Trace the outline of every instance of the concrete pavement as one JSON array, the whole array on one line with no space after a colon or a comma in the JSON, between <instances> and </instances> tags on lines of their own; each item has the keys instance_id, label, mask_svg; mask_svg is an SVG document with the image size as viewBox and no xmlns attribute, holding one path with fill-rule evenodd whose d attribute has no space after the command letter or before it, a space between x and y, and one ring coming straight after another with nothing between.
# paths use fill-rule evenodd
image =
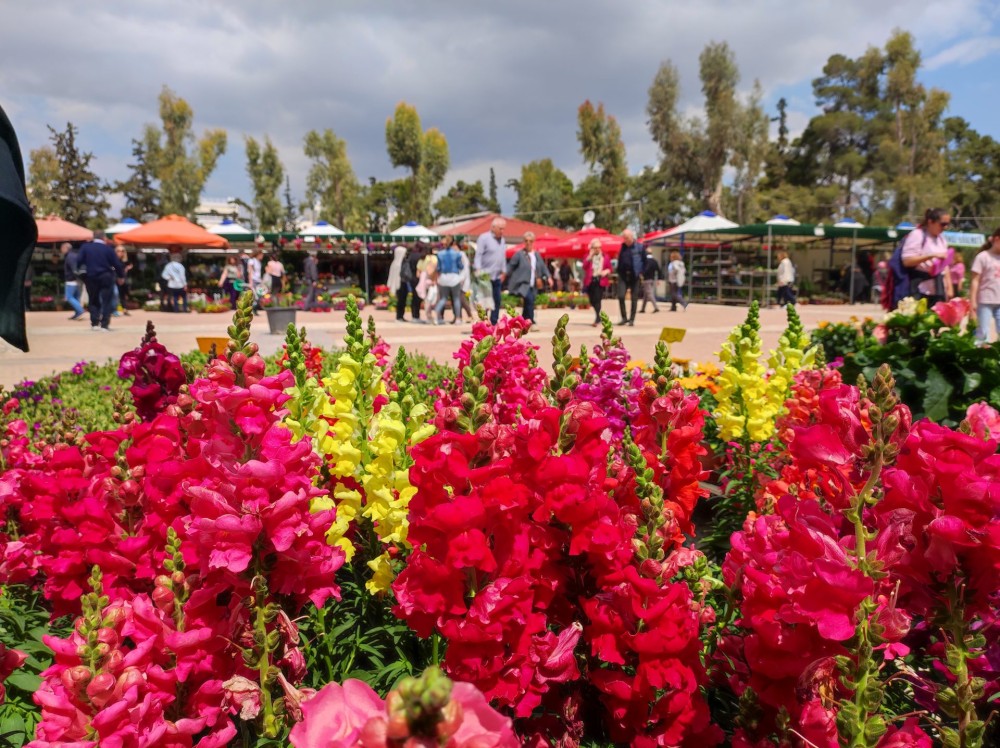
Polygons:
<instances>
[{"instance_id":1,"label":"concrete pavement","mask_svg":"<svg viewBox=\"0 0 1000 748\"><path fill-rule=\"evenodd\" d=\"M33 379L70 368L80 360L101 362L119 358L123 352L138 345L148 320L153 320L159 340L169 349L179 353L195 349L197 336L225 336L230 314L197 314L179 315L160 312L133 311L130 316L113 318L111 333L91 331L88 320L70 322L66 312L28 312L27 319L30 353L22 353L0 342L0 384L9 386L25 378ZM671 312L662 303L660 313L637 314L635 326L618 329L633 358L649 362L663 326L686 329L684 341L671 345L672 356L697 361L717 361L716 354L731 329L745 318L747 308L697 304L690 304L686 311ZM471 324L438 326L395 322L394 311L365 309L364 316L373 315L379 332L391 346L404 345L408 351L424 353L442 363L449 362ZM341 344L345 329L343 312L297 314L297 326L305 326L312 342L326 348ZM844 321L853 316L881 318L882 311L877 305L832 306L805 305L797 308L808 331L822 321ZM530 332L530 339L539 345L539 360L547 367L551 361L551 335L557 321L566 310L537 310L538 330ZM568 329L575 351L583 342L590 346L599 340L599 331L591 326L593 319L591 310L568 310L571 319ZM785 311L776 307L760 311L765 349L774 346L785 327ZM255 319L252 338L266 355L280 349L284 336L270 335L264 313ZM605 303L605 308L617 322L617 303Z\"/></svg>"}]
</instances>

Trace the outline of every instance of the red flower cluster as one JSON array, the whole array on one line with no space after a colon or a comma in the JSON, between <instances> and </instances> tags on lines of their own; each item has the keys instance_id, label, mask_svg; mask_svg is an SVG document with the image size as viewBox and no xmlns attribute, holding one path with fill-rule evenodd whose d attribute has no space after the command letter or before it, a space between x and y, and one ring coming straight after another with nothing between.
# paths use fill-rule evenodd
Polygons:
<instances>
[{"instance_id":1,"label":"red flower cluster","mask_svg":"<svg viewBox=\"0 0 1000 748\"><path fill-rule=\"evenodd\" d=\"M183 366L177 356L171 353L155 339L155 334L150 330L139 347L124 354L120 360L118 374L119 378L133 380L130 390L138 416L142 421L149 421L176 401L180 388L187 380Z\"/></svg>"},{"instance_id":2,"label":"red flower cluster","mask_svg":"<svg viewBox=\"0 0 1000 748\"><path fill-rule=\"evenodd\" d=\"M258 667L248 668L240 654L259 648L266 632L268 661L289 684L299 682L306 673L295 627L274 599L300 606L308 599L318 606L339 593L334 574L343 562L343 551L326 543L324 534L334 520L334 510L310 512L320 462L308 440L295 441L281 420L292 374L264 377L264 361L251 351L216 360L176 403L147 423L128 421L117 431L92 433L79 445L48 447L39 456L27 449L23 426L16 429L3 454L10 468L0 477L0 500L7 520L19 528L18 541L6 539L0 564L4 582L39 579L56 615L81 612L80 599L94 565L103 570L102 590L112 607L98 614L109 622L96 627L109 639L96 655L91 641L50 642L59 655L37 699L44 709L40 738L57 734L82 740L89 729L108 736L135 729L145 736L136 745L191 745L192 736L210 727L221 735L231 735L230 721L213 716L222 706L223 682L230 697L241 679L260 682ZM203 695L188 673L205 672ZM189 714L180 706L184 699L200 699ZM253 607L268 605L264 619L253 616ZM87 659L88 677L82 675L80 658ZM108 696L95 700L91 690Z\"/></svg>"},{"instance_id":3,"label":"red flower cluster","mask_svg":"<svg viewBox=\"0 0 1000 748\"><path fill-rule=\"evenodd\" d=\"M464 368L470 364L473 351L482 340L490 335L495 339L484 362L486 377L482 382L489 392L486 403L497 423L513 423L519 408L526 404L530 395L543 391L547 381L546 372L534 363L534 353L539 348L523 338L532 323L520 317L509 317L503 315L496 326L481 321L474 323L471 337L464 340L454 357L458 362L460 372L451 385L434 403L439 417L438 429L446 425L442 418L459 406L459 400L464 388Z\"/></svg>"},{"instance_id":4,"label":"red flower cluster","mask_svg":"<svg viewBox=\"0 0 1000 748\"><path fill-rule=\"evenodd\" d=\"M598 690L605 714L603 729L616 741L642 745L704 744L709 737L707 708L698 691L704 673L699 662L698 617L686 585L658 582L640 575L633 545L637 525L635 497L622 508L608 493L608 420L593 404L570 401L565 411L547 405L538 393L528 391L515 424L489 423L473 435L443 431L414 448L411 481L419 490L411 502L410 540L416 549L394 585L399 613L422 637L437 631L448 641L445 668L454 679L469 681L524 722L522 734L530 745L547 745L579 735L597 713L587 703L594 696L581 679L581 667ZM581 636L587 643L590 656L575 652ZM508 381L526 382L524 376L510 369ZM514 416L503 409L500 418Z\"/></svg>"}]
</instances>

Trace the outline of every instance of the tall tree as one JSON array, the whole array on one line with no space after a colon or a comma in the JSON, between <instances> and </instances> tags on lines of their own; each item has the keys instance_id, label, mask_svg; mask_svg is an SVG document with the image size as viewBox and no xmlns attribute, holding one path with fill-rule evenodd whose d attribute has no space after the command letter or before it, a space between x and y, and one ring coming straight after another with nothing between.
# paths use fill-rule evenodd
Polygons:
<instances>
[{"instance_id":1,"label":"tall tree","mask_svg":"<svg viewBox=\"0 0 1000 748\"><path fill-rule=\"evenodd\" d=\"M305 137L305 155L313 162L307 177L306 202L312 206L318 201L320 218L326 220L347 231L357 227L350 224L349 219L355 212L360 191L353 167L347 153L346 142L335 134L333 130L327 129L321 133L311 130Z\"/></svg>"},{"instance_id":2,"label":"tall tree","mask_svg":"<svg viewBox=\"0 0 1000 748\"><path fill-rule=\"evenodd\" d=\"M577 136L583 158L596 180L591 182L585 192L598 206L610 206L597 209L600 223L610 229L615 230L619 228L623 210L615 205L623 202L628 185L628 175L625 146L622 140L620 127L614 117L606 113L601 103L595 108L588 99L579 107Z\"/></svg>"},{"instance_id":3,"label":"tall tree","mask_svg":"<svg viewBox=\"0 0 1000 748\"><path fill-rule=\"evenodd\" d=\"M121 214L123 218L132 218L141 221L144 217L161 215L160 196L153 167L149 159L149 147L146 140L132 139L132 148L133 162L129 164L130 174L128 179L114 184L113 190L123 196L125 204Z\"/></svg>"},{"instance_id":4,"label":"tall tree","mask_svg":"<svg viewBox=\"0 0 1000 748\"><path fill-rule=\"evenodd\" d=\"M32 199L36 206L36 211L52 212L69 221L95 228L106 226L106 213L110 206L105 196L108 185L100 179L92 169L93 153L79 150L76 141L78 130L72 123L68 123L64 132L48 126L53 147L40 149L32 152L29 170Z\"/></svg>"},{"instance_id":5,"label":"tall tree","mask_svg":"<svg viewBox=\"0 0 1000 748\"><path fill-rule=\"evenodd\" d=\"M559 227L576 227L580 219L578 207L575 201L573 183L565 173L556 167L551 159L546 158L523 165L518 179L511 179L507 185L516 191L515 213L519 218Z\"/></svg>"},{"instance_id":6,"label":"tall tree","mask_svg":"<svg viewBox=\"0 0 1000 748\"><path fill-rule=\"evenodd\" d=\"M489 202L485 194L482 182L478 180L471 184L459 179L434 205L434 211L437 220L485 211L489 209Z\"/></svg>"},{"instance_id":7,"label":"tall tree","mask_svg":"<svg viewBox=\"0 0 1000 748\"><path fill-rule=\"evenodd\" d=\"M735 211L730 212L738 223L746 223L761 217L757 211L756 196L758 187L771 147L769 140L769 119L762 106L763 93L759 81L755 81L753 90L747 102L739 106L735 119L735 130L733 138L733 147L730 162L735 171L732 182L732 192L735 203Z\"/></svg>"},{"instance_id":8,"label":"tall tree","mask_svg":"<svg viewBox=\"0 0 1000 748\"><path fill-rule=\"evenodd\" d=\"M501 213L501 207L498 198L497 184L494 169L491 167L489 171L489 191L488 204L486 209L494 213Z\"/></svg>"},{"instance_id":9,"label":"tall tree","mask_svg":"<svg viewBox=\"0 0 1000 748\"><path fill-rule=\"evenodd\" d=\"M295 231L296 225L297 212L293 201L290 184L290 178L286 175L285 179L284 202L282 222L282 231L289 232Z\"/></svg>"},{"instance_id":10,"label":"tall tree","mask_svg":"<svg viewBox=\"0 0 1000 748\"><path fill-rule=\"evenodd\" d=\"M720 213L724 169L729 160L733 148L740 109L734 93L740 77L734 55L726 42L711 42L704 48L699 58L702 89L705 99L706 127L702 146L704 150L703 167L705 178L705 197L707 208Z\"/></svg>"},{"instance_id":11,"label":"tall tree","mask_svg":"<svg viewBox=\"0 0 1000 748\"><path fill-rule=\"evenodd\" d=\"M411 171L405 217L427 223L430 219L430 203L433 192L443 181L450 164L449 150L446 138L438 129L432 128L424 132L419 115L414 106L400 101L391 117L387 118L385 131L386 145L391 164L395 167L404 167Z\"/></svg>"},{"instance_id":12,"label":"tall tree","mask_svg":"<svg viewBox=\"0 0 1000 748\"><path fill-rule=\"evenodd\" d=\"M364 231L369 233L384 234L389 232L394 227L390 224L398 221L398 216L403 213L410 193L410 181L406 180L379 181L371 177L368 185L363 188L360 206L363 215Z\"/></svg>"},{"instance_id":13,"label":"tall tree","mask_svg":"<svg viewBox=\"0 0 1000 748\"><path fill-rule=\"evenodd\" d=\"M198 206L205 183L215 168L219 157L226 152L227 136L224 129L209 130L196 140L192 130L193 122L193 110L186 101L164 85L159 97L159 113L162 124L162 131L147 125L145 140L149 150L148 155L160 184L163 213L192 216Z\"/></svg>"},{"instance_id":14,"label":"tall tree","mask_svg":"<svg viewBox=\"0 0 1000 748\"><path fill-rule=\"evenodd\" d=\"M60 178L59 160L53 147L47 145L30 151L27 190L31 206L36 216L41 216L57 214L61 212L61 203L56 199L57 189L57 183Z\"/></svg>"},{"instance_id":15,"label":"tall tree","mask_svg":"<svg viewBox=\"0 0 1000 748\"><path fill-rule=\"evenodd\" d=\"M266 135L263 149L253 137L246 136L245 143L247 162L247 172L252 184L254 212L257 220L257 227L261 230L270 230L276 228L282 220L282 207L278 192L284 180L284 169L276 149L270 139Z\"/></svg>"},{"instance_id":16,"label":"tall tree","mask_svg":"<svg viewBox=\"0 0 1000 748\"><path fill-rule=\"evenodd\" d=\"M969 223L971 227L983 231L992 230L993 223L984 223L979 216L1000 216L1000 144L990 136L980 134L963 119L958 117L951 117L944 120L943 127L947 144L945 155L945 176L944 185L948 194L945 205L949 206L957 223Z\"/></svg>"}]
</instances>

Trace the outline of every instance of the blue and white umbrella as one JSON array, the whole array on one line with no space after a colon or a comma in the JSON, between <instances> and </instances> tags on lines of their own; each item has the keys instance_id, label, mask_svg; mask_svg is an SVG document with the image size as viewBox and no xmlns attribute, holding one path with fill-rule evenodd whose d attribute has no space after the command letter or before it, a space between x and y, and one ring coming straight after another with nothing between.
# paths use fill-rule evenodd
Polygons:
<instances>
[{"instance_id":1,"label":"blue and white umbrella","mask_svg":"<svg viewBox=\"0 0 1000 748\"><path fill-rule=\"evenodd\" d=\"M396 237L411 238L415 239L424 238L435 238L440 236L432 230L414 221L410 221L389 233Z\"/></svg>"},{"instance_id":2,"label":"blue and white umbrella","mask_svg":"<svg viewBox=\"0 0 1000 748\"><path fill-rule=\"evenodd\" d=\"M299 231L299 235L307 238L312 237L327 237L344 236L345 232L326 221L321 220L311 225L305 227Z\"/></svg>"},{"instance_id":3,"label":"blue and white umbrella","mask_svg":"<svg viewBox=\"0 0 1000 748\"><path fill-rule=\"evenodd\" d=\"M233 220L226 218L220 223L208 227L207 230L211 233L228 237L239 237L250 236L253 232Z\"/></svg>"},{"instance_id":4,"label":"blue and white umbrella","mask_svg":"<svg viewBox=\"0 0 1000 748\"><path fill-rule=\"evenodd\" d=\"M114 235L135 229L142 225L142 223L132 218L125 218L104 230L107 235Z\"/></svg>"}]
</instances>

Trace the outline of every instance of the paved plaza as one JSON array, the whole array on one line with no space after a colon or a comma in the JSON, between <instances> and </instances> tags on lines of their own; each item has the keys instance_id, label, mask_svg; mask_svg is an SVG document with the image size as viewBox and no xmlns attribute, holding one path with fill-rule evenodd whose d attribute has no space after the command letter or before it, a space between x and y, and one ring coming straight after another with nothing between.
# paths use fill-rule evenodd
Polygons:
<instances>
[{"instance_id":1,"label":"paved plaza","mask_svg":"<svg viewBox=\"0 0 1000 748\"><path fill-rule=\"evenodd\" d=\"M148 319L154 322L159 340L172 351L183 352L196 348L196 336L224 336L231 317L227 314L197 314L179 315L160 312L133 311L129 317L114 318L111 333L93 332L86 321L70 322L64 312L28 312L27 319L30 352L22 353L0 342L0 384L9 386L25 378L33 379L69 368L80 360L96 361L117 360L123 352L139 344ZM746 308L692 304L686 310L673 313L663 304L659 313L638 314L635 326L618 329L633 358L649 361L663 326L686 329L684 340L671 346L673 357L698 361L716 361L716 354L729 331L745 318ZM408 351L419 351L441 362L447 363L472 325L433 325L395 322L394 312L383 310L365 311L374 316L379 333L393 346L404 345ZM306 327L311 341L325 348L341 344L345 328L343 312L298 313L297 325ZM875 305L837 306L799 306L806 329L812 329L821 321L842 321L854 316L880 317L883 311ZM547 367L551 360L551 335L557 321L566 310L537 310L538 329L531 332L529 338L540 346L539 359ZM590 310L570 310L569 334L575 350L583 343L593 345L599 338ZM760 311L765 347L773 347L785 325L785 311L776 307ZM283 336L269 334L266 317L262 312L255 320L252 337L266 355L277 350L283 342ZM612 320L617 319L617 304L611 304Z\"/></svg>"}]
</instances>

